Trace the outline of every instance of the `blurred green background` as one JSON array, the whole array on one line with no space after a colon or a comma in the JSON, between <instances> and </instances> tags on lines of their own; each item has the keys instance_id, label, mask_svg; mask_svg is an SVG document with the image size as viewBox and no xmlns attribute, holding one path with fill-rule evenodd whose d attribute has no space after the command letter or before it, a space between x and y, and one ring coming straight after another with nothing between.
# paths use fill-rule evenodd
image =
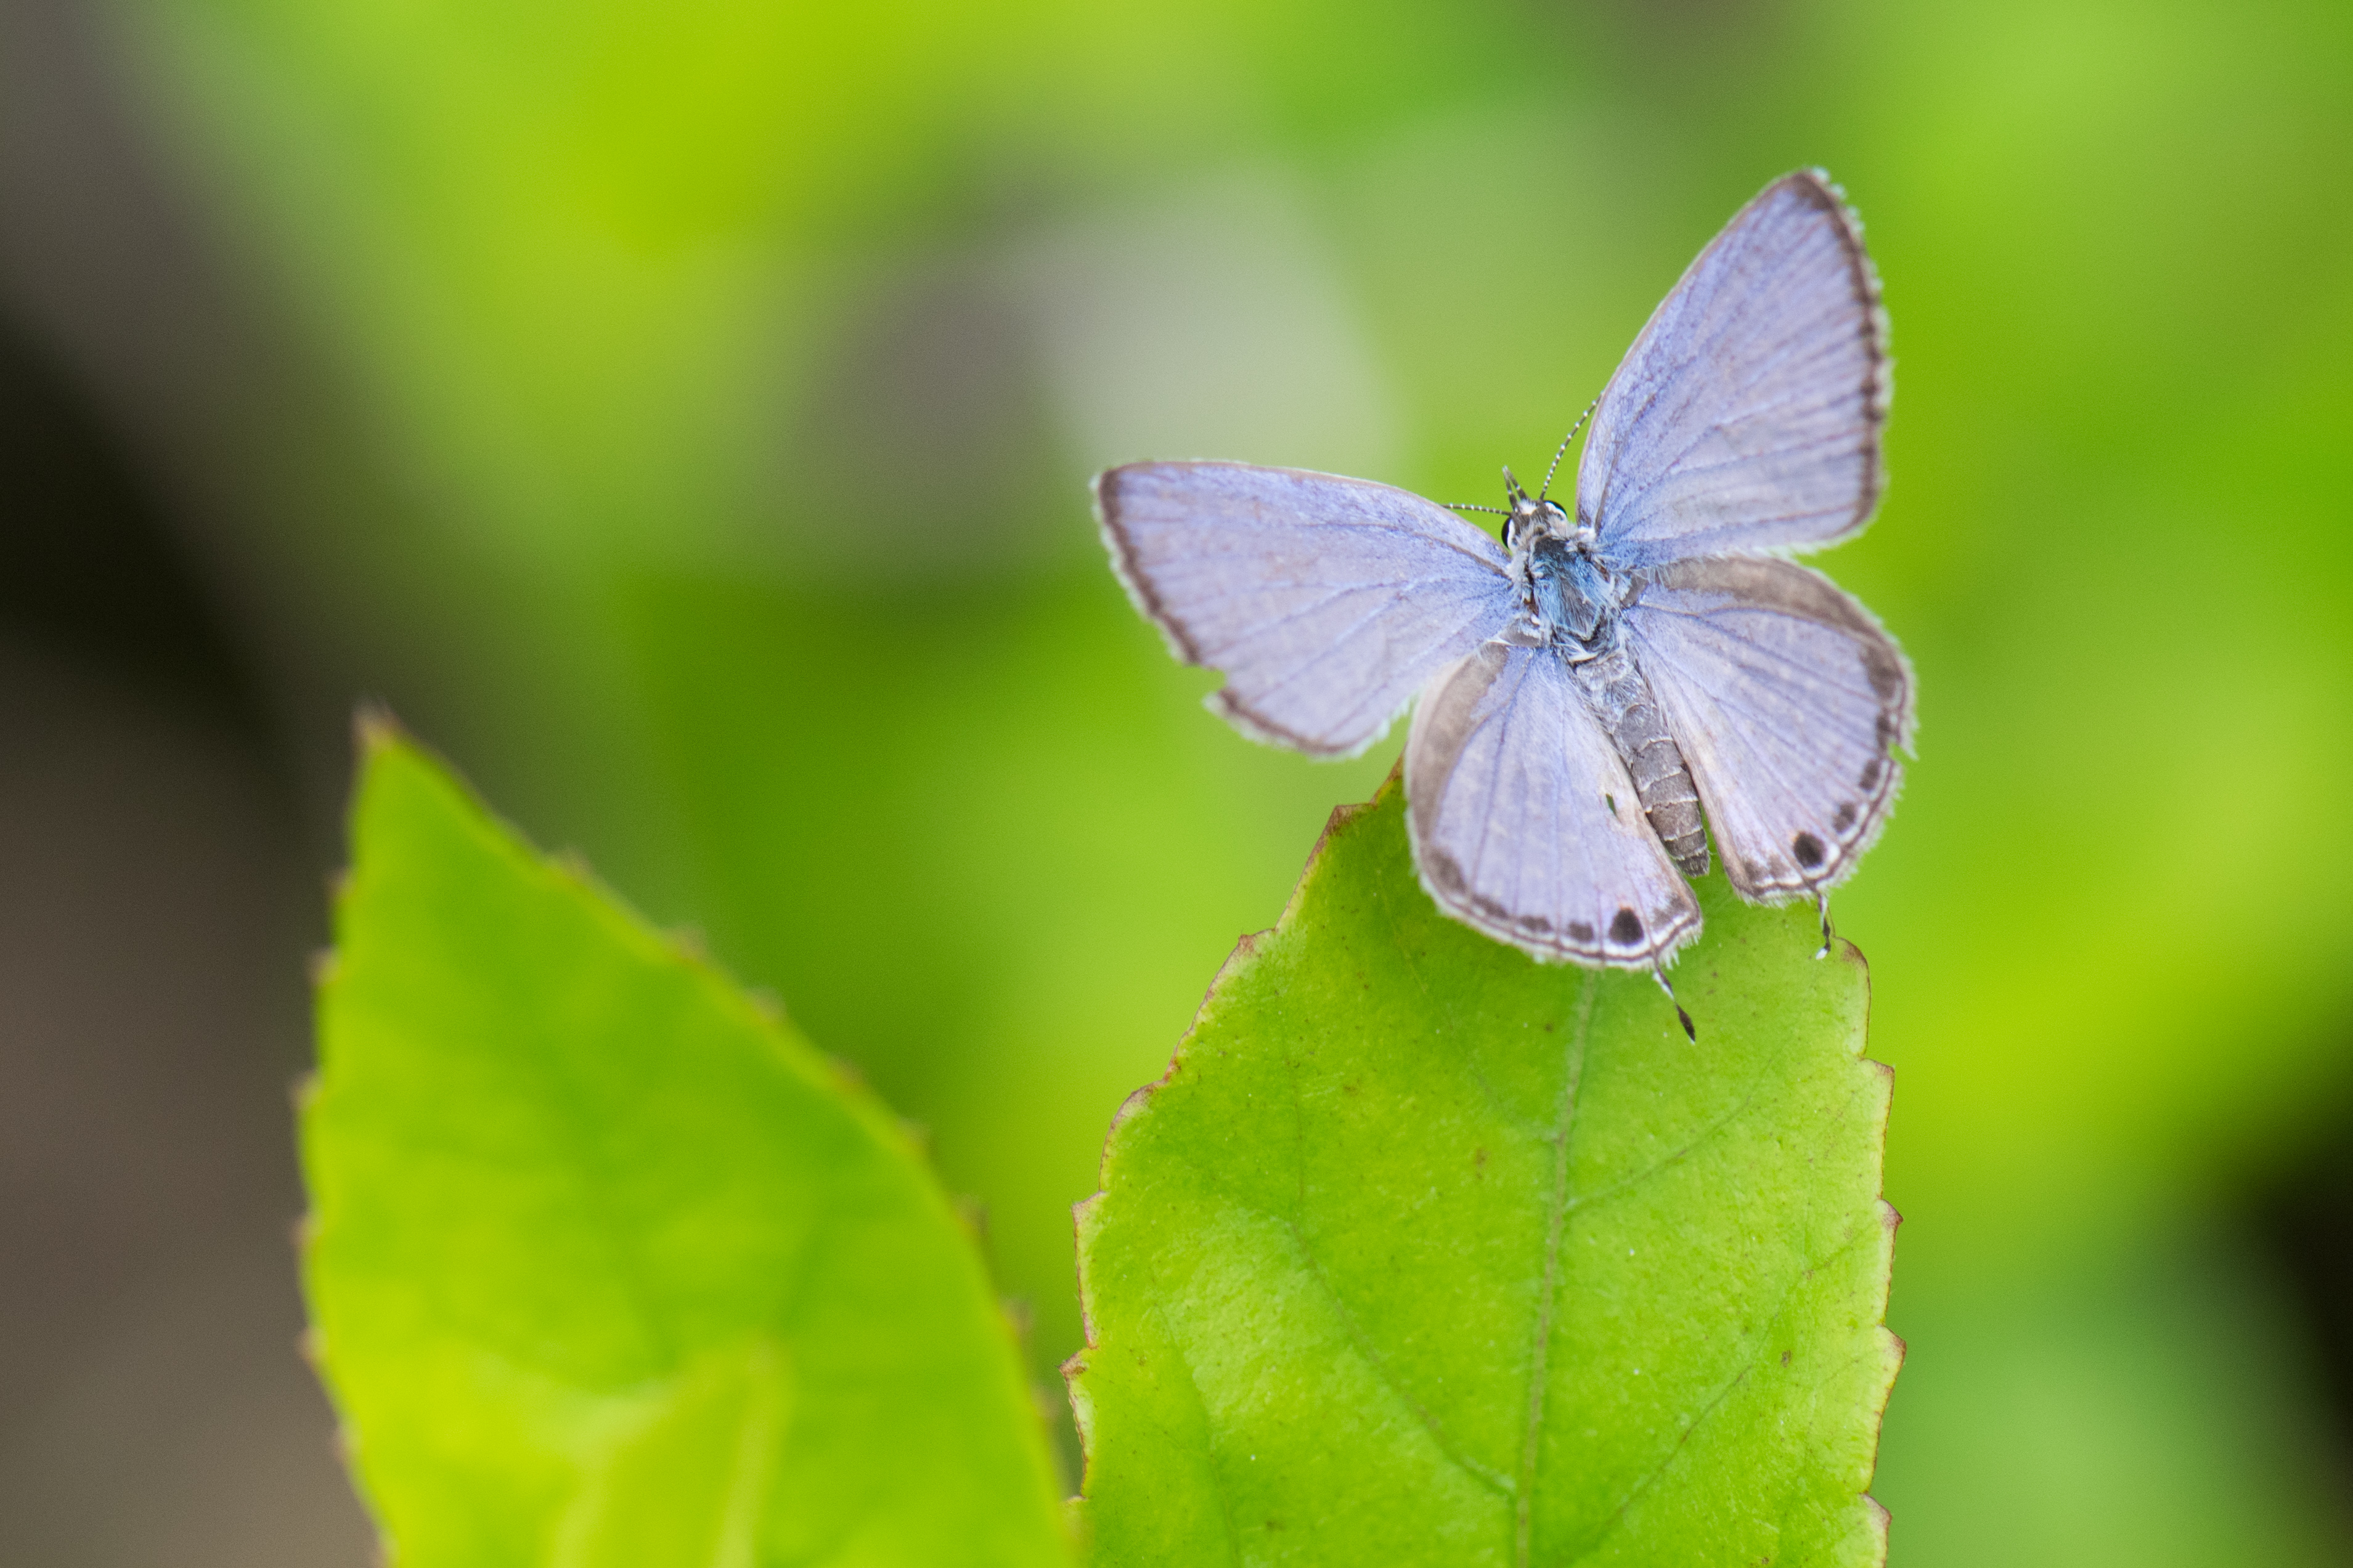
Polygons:
<instances>
[{"instance_id":1,"label":"blurred green background","mask_svg":"<svg viewBox=\"0 0 2353 1568\"><path fill-rule=\"evenodd\" d=\"M655 919L687 925L926 1127L947 1180L983 1200L1004 1289L1029 1303L1040 1384L1079 1343L1068 1219L1121 1098L1157 1073L1235 935L1271 923L1330 805L1366 795L1396 750L1327 767L1249 745L1198 707L1214 678L1176 668L1113 583L1086 510L1086 476L1110 460L1211 455L1348 471L1449 499L1495 500L1500 462L1537 469L1691 255L1767 178L1818 163L1846 184L1883 273L1898 363L1887 503L1870 533L1820 561L1904 639L1922 682L1920 756L1889 831L1836 910L1874 971L1874 1055L1897 1068L1887 1191L1905 1215L1890 1322L1909 1342L1877 1481L1898 1564L2297 1564L2353 1561L2353 1511L2326 1289L2347 1237L2308 1200L2353 1128L2353 836L2340 819L2353 746L2353 10L2339 4L1357 3L619 4L612 0L5 0L17 144L3 148L8 312L117 441L227 640L285 795L281 859L328 866L349 701L383 695L540 842L574 846ZM257 950L294 973L309 905Z\"/></svg>"}]
</instances>

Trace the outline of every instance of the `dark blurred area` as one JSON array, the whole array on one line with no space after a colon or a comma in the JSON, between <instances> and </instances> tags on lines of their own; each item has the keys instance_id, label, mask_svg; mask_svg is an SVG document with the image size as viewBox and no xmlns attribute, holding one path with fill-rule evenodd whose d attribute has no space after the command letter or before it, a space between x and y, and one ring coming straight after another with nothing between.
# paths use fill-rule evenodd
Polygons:
<instances>
[{"instance_id":1,"label":"dark blurred area","mask_svg":"<svg viewBox=\"0 0 2353 1568\"><path fill-rule=\"evenodd\" d=\"M2243 1226L2250 1248L2275 1273L2303 1342L2312 1388L2331 1428L2335 1479L2344 1507L2353 1512L2353 1105L2340 1101L2327 1107L2305 1135L2287 1142L2231 1217Z\"/></svg>"},{"instance_id":2,"label":"dark blurred area","mask_svg":"<svg viewBox=\"0 0 2353 1568\"><path fill-rule=\"evenodd\" d=\"M270 712L119 437L16 333L0 331L0 1561L30 1563L359 1562L368 1537L332 1454L330 1413L293 1349L301 1322L287 1237L301 1203L283 1110L286 1087L306 1056L299 952L318 936L317 873Z\"/></svg>"},{"instance_id":3,"label":"dark blurred area","mask_svg":"<svg viewBox=\"0 0 2353 1568\"><path fill-rule=\"evenodd\" d=\"M2337 830L2353 732L2353 16L2336 5L338 5L311 0L0 1L0 1563L361 1563L373 1542L334 1458L333 1418L301 1363L289 1227L301 1209L285 1094L309 1051L303 965L323 938L353 702L382 697L542 844L578 847L657 920L685 923L933 1131L944 1175L987 1203L1000 1279L1033 1307L1039 1376L1077 1345L1068 1221L1113 1109L1159 1068L1234 935L1271 922L1330 805L1366 796L1394 752L1321 768L1236 740L1118 595L1084 513L1085 476L1113 459L1209 455L1330 468L1476 500L1503 462L1540 463L1690 254L1766 178L1815 162L1848 182L1886 278L1900 371L1883 518L1823 563L1902 636L1922 675L1923 739L1905 802L1839 913L1874 966L1873 1054L1898 1069L1888 1194L1905 1215L1890 1323L1910 1342L1876 1481L1899 1564L2306 1565L2353 1560L2353 836Z\"/></svg>"},{"instance_id":4,"label":"dark blurred area","mask_svg":"<svg viewBox=\"0 0 2353 1568\"><path fill-rule=\"evenodd\" d=\"M7 478L6 531L0 532L0 619L14 642L132 689L261 748L269 744L267 706L223 630L216 607L102 417L76 395L60 370L39 356L10 322L0 322L0 472Z\"/></svg>"}]
</instances>

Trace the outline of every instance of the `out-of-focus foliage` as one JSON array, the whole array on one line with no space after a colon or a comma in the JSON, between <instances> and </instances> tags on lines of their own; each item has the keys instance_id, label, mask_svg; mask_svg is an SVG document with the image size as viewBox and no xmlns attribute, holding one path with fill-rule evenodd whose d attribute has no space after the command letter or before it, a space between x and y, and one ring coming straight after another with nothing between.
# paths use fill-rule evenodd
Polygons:
<instances>
[{"instance_id":1,"label":"out-of-focus foliage","mask_svg":"<svg viewBox=\"0 0 2353 1568\"><path fill-rule=\"evenodd\" d=\"M617 906L575 869L534 856L413 746L380 728L367 732L333 961L320 994L321 1074L302 1110L304 1163L315 1205L305 1265L322 1369L353 1432L353 1466L396 1560L438 1566L781 1562L1069 1563L1044 1434L969 1237L902 1127L809 1046L702 962Z\"/></svg>"},{"instance_id":2,"label":"out-of-focus foliage","mask_svg":"<svg viewBox=\"0 0 2353 1568\"><path fill-rule=\"evenodd\" d=\"M1898 1349L1882 1326L1894 1215L1877 1196L1888 1075L1862 1058L1868 978L1851 948L1819 964L1811 912L1742 907L1718 872L1703 886L1708 931L1676 972L1705 1048L1693 1047L1649 976L1544 966L1440 915L1416 879L1395 776L1371 805L1340 811L1277 929L1247 940L1220 973L1167 1076L1126 1106L1107 1142L1103 1193L1080 1210L1080 1260L1092 1341L1071 1371L1087 1455L1085 1518L1101 1564L1673 1563L1882 1563L1884 1515L1863 1495Z\"/></svg>"},{"instance_id":3,"label":"out-of-focus foliage","mask_svg":"<svg viewBox=\"0 0 2353 1568\"><path fill-rule=\"evenodd\" d=\"M1247 747L1193 707L1208 679L1173 667L1104 572L1085 520L1084 475L1107 460L1207 454L1346 469L1455 500L1492 495L1496 463L1540 461L1698 244L1771 174L1819 162L1847 184L1884 273L1900 368L1883 519L1827 564L1904 638L1922 679L1921 757L1891 828L1838 910L1876 976L1873 1053L1897 1068L1889 1194L1909 1216L1892 1320L1915 1344L1877 1483L1909 1563L2292 1563L2321 1558L2322 1493L2259 1277L2211 1267L2204 1211L2338 1081L2353 984L2353 836L2333 829L2353 731L2353 14L2332 2L1593 5L830 5L150 0L119 15L224 228L331 366L397 488L364 508L306 451L254 484L310 498L282 549L308 594L421 674L402 698L540 832L580 843L664 916L703 921L715 946L934 1128L944 1168L988 1201L1002 1278L1035 1303L1040 1369L1079 1342L1064 1205L1084 1194L1109 1108L1158 1069L1233 932L1266 924L1327 805L1366 794L1387 757L1327 770Z\"/></svg>"}]
</instances>

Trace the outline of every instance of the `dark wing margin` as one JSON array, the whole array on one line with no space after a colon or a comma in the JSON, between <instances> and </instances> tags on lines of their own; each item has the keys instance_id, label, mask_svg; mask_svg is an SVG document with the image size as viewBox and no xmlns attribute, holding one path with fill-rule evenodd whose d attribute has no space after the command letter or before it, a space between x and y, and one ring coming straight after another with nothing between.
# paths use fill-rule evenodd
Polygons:
<instances>
[{"instance_id":1,"label":"dark wing margin","mask_svg":"<svg viewBox=\"0 0 2353 1568\"><path fill-rule=\"evenodd\" d=\"M1415 711L1404 757L1409 827L1418 874L1432 899L1449 916L1543 960L1642 970L1662 964L1700 931L1696 900L1651 827L1623 763L1575 689L1560 654L1553 649L1490 643L1440 675Z\"/></svg>"},{"instance_id":2,"label":"dark wing margin","mask_svg":"<svg viewBox=\"0 0 2353 1568\"><path fill-rule=\"evenodd\" d=\"M1643 328L1599 401L1578 470L1578 515L1596 528L1600 552L1613 563L1639 567L1691 556L1810 550L1853 534L1870 521L1884 485L1881 439L1893 392L1887 320L1859 221L1821 170L1803 170L1777 180L1748 204L1694 261Z\"/></svg>"},{"instance_id":3,"label":"dark wing margin","mask_svg":"<svg viewBox=\"0 0 2353 1568\"><path fill-rule=\"evenodd\" d=\"M1692 773L1730 882L1749 901L1774 903L1826 890L1850 874L1889 816L1902 778L1895 749L1909 749L1915 733L1914 676L1900 648L1863 606L1820 574L1792 563L1766 557L1678 562L1639 575L1636 598L1624 614L1629 642Z\"/></svg>"},{"instance_id":4,"label":"dark wing margin","mask_svg":"<svg viewBox=\"0 0 2353 1568\"><path fill-rule=\"evenodd\" d=\"M1178 659L1221 672L1228 681L1208 704L1250 737L1321 757L1352 756L1372 744L1437 671L1503 631L1518 607L1503 549L1493 538L1442 507L1389 486L1304 471L1208 461L1142 463L1108 469L1094 479L1095 510L1114 569L1139 610L1161 629Z\"/></svg>"}]
</instances>

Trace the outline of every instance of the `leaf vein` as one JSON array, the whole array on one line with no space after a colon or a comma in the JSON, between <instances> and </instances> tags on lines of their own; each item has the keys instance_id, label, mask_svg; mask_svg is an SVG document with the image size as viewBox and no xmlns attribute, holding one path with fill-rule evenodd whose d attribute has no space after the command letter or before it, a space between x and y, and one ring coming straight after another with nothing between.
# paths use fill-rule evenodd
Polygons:
<instances>
[{"instance_id":1,"label":"leaf vein","mask_svg":"<svg viewBox=\"0 0 2353 1568\"><path fill-rule=\"evenodd\" d=\"M1561 1253L1570 1210L1567 1196L1571 1134L1597 990L1592 976L1582 981L1577 1016L1565 1049L1563 1087L1555 1128L1556 1159L1538 1311L1531 1353L1527 1421L1523 1440L1518 1479L1514 1562L1523 1568L1529 1563L1535 1489L1546 1394L1549 1346L1554 1325L1561 1268Z\"/></svg>"},{"instance_id":2,"label":"leaf vein","mask_svg":"<svg viewBox=\"0 0 2353 1568\"><path fill-rule=\"evenodd\" d=\"M1328 1299L1348 1339L1378 1380L1428 1432L1443 1457L1458 1468L1500 1496L1511 1497L1516 1489L1513 1479L1461 1452L1446 1433L1438 1416L1398 1383L1395 1373L1361 1326L1341 1293L1324 1270L1297 1220L1288 1223L1304 1270Z\"/></svg>"},{"instance_id":3,"label":"leaf vein","mask_svg":"<svg viewBox=\"0 0 2353 1568\"><path fill-rule=\"evenodd\" d=\"M1567 1199L1571 1213L1617 1197L1651 1181L1696 1153L1753 1107L1757 1090L1755 1082L1742 1099L1685 1144L1657 1160L1653 1163L1607 1186Z\"/></svg>"},{"instance_id":4,"label":"leaf vein","mask_svg":"<svg viewBox=\"0 0 2353 1568\"><path fill-rule=\"evenodd\" d=\"M1817 1272L1852 1250L1867 1233L1868 1226L1858 1226L1843 1242L1818 1258L1810 1260L1791 1276L1767 1322L1767 1331L1756 1336L1739 1371L1711 1396L1687 1424L1672 1448L1630 1489L1602 1523L1598 1532L1588 1542L1576 1549L1567 1560L1570 1566L1590 1560L1619 1529L1635 1503L1662 1479L1686 1450L1692 1437L1756 1369L1774 1337L1769 1328L1780 1320L1800 1287ZM1813 1385L1820 1388L1826 1378Z\"/></svg>"}]
</instances>

